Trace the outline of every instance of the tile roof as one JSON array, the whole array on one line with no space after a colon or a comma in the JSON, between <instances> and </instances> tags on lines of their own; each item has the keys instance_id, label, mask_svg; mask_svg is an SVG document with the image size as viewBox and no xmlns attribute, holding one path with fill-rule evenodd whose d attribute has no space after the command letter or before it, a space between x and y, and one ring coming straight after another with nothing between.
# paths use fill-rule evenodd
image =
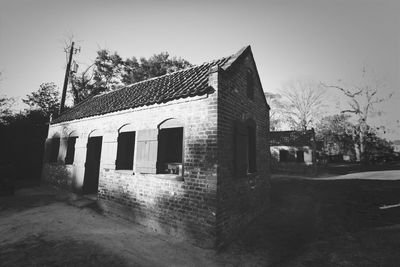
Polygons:
<instances>
[{"instance_id":1,"label":"tile roof","mask_svg":"<svg viewBox=\"0 0 400 267\"><path fill-rule=\"evenodd\" d=\"M270 146L302 146L311 145L313 140L314 130L309 130L305 131L271 131L270 134Z\"/></svg>"},{"instance_id":2,"label":"tile roof","mask_svg":"<svg viewBox=\"0 0 400 267\"><path fill-rule=\"evenodd\" d=\"M107 93L90 97L69 110L66 111L57 118L52 120L51 124L74 120L124 110L150 105L164 103L172 100L195 96L199 96L212 92L212 88L208 84L209 73L210 69L217 66L225 70L231 66L240 56L250 49L248 45L233 55L209 62L196 66L169 74L139 82L133 84Z\"/></svg>"}]
</instances>

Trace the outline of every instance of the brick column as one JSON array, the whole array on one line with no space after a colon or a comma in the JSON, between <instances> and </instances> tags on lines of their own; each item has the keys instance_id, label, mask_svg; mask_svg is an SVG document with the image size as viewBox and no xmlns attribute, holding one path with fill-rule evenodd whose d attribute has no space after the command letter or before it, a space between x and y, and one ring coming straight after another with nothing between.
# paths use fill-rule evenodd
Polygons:
<instances>
[{"instance_id":1,"label":"brick column","mask_svg":"<svg viewBox=\"0 0 400 267\"><path fill-rule=\"evenodd\" d=\"M87 136L79 136L76 141L75 146L75 155L74 159L73 176L72 186L74 191L81 192L83 186L84 176L85 166L84 166L86 158L86 152Z\"/></svg>"}]
</instances>

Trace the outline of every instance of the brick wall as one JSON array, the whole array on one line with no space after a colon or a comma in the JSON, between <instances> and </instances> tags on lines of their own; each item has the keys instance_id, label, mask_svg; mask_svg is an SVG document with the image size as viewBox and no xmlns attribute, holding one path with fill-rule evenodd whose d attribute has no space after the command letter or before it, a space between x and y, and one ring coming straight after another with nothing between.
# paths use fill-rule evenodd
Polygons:
<instances>
[{"instance_id":1,"label":"brick wall","mask_svg":"<svg viewBox=\"0 0 400 267\"><path fill-rule=\"evenodd\" d=\"M245 226L266 208L269 202L269 149L267 140L269 132L268 110L252 57L249 55L226 71L215 69L211 70L208 83L216 90L209 95L172 101L168 103L108 114L50 126L48 137L61 136L60 148L58 162L44 164L43 180L69 187L78 192L81 191L84 179L86 152L86 144L90 136L103 136L98 193L99 202L106 211L114 212L159 231L196 241L199 245L208 246L220 245L230 241ZM183 180L166 179L159 175L147 174L137 174L133 175L133 171L123 171L115 170L118 132L122 127L127 127L131 130L156 129L159 124L168 118L176 118L184 124L184 171ZM247 175L239 176L235 174L234 153L234 121L252 118L256 124L257 172ZM63 162L66 151L66 138L72 134L77 137L74 164L66 166ZM246 95L246 74L249 67L253 72L255 91L254 100L249 100Z\"/></svg>"},{"instance_id":2,"label":"brick wall","mask_svg":"<svg viewBox=\"0 0 400 267\"><path fill-rule=\"evenodd\" d=\"M218 142L219 147L218 154L219 161L218 176L218 190L217 227L218 243L221 245L236 237L240 230L261 213L266 210L269 202L270 175L269 170L269 147L267 139L269 132L269 116L264 94L258 79L254 61L249 53L246 58L241 59L237 64L227 71L220 71L218 111ZM250 174L245 174L239 177L235 172L235 146L234 127L235 121L243 121L249 118L253 119L256 124L256 144L257 154L256 158L257 172ZM246 92L247 84L247 70L250 68L253 74L253 83L255 88L254 95L254 100L250 100L247 96Z\"/></svg>"},{"instance_id":3,"label":"brick wall","mask_svg":"<svg viewBox=\"0 0 400 267\"><path fill-rule=\"evenodd\" d=\"M195 240L199 245L208 246L215 246L215 227L217 174L217 92L207 96L196 97L173 101L165 104L136 109L132 111L126 111L69 122L51 125L48 136L61 135L62 139L73 133L78 136L76 143L75 160L73 165L64 165L65 150L66 142L61 141L58 163L48 163L44 165L43 180L53 183L71 187L78 192L82 189L86 154L86 145L88 137L96 135L103 137L98 194L99 201L105 210L114 211L118 210L120 215L134 220L159 231L177 235L186 239ZM161 178L162 175L140 174L133 175L133 171L123 171L115 170L118 130L124 125L128 124L130 129L138 131L145 129L156 129L159 124L169 118L176 118L184 124L184 171L183 180ZM213 75L211 75L210 86L213 82Z\"/></svg>"}]
</instances>

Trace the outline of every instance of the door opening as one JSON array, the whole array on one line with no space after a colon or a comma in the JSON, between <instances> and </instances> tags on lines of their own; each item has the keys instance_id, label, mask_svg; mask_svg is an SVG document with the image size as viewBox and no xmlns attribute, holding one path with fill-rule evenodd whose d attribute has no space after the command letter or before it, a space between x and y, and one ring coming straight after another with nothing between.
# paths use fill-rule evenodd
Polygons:
<instances>
[{"instance_id":1,"label":"door opening","mask_svg":"<svg viewBox=\"0 0 400 267\"><path fill-rule=\"evenodd\" d=\"M88 139L87 148L84 179L83 190L83 194L96 194L98 190L99 174L100 162L102 142L102 136L97 137L91 137Z\"/></svg>"}]
</instances>

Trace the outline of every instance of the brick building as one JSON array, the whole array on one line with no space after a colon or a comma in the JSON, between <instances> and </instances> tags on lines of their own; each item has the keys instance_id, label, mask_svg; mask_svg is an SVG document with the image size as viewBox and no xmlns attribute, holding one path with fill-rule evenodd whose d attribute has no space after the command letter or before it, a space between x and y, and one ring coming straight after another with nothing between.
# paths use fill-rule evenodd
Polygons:
<instances>
[{"instance_id":1,"label":"brick building","mask_svg":"<svg viewBox=\"0 0 400 267\"><path fill-rule=\"evenodd\" d=\"M128 218L159 231L196 241L199 245L218 246L227 242L268 206L269 198L269 108L264 95L250 45L233 55L197 66L141 82L107 93L91 97L65 112L51 122L46 143L45 161L42 177L44 181L84 194L97 194L98 203L105 209Z\"/></svg>"},{"instance_id":2,"label":"brick building","mask_svg":"<svg viewBox=\"0 0 400 267\"><path fill-rule=\"evenodd\" d=\"M273 171L278 171L300 173L311 173L315 171L316 164L317 144L315 137L315 133L313 129L305 131L276 131L270 132L270 149L273 163L272 166Z\"/></svg>"}]
</instances>

